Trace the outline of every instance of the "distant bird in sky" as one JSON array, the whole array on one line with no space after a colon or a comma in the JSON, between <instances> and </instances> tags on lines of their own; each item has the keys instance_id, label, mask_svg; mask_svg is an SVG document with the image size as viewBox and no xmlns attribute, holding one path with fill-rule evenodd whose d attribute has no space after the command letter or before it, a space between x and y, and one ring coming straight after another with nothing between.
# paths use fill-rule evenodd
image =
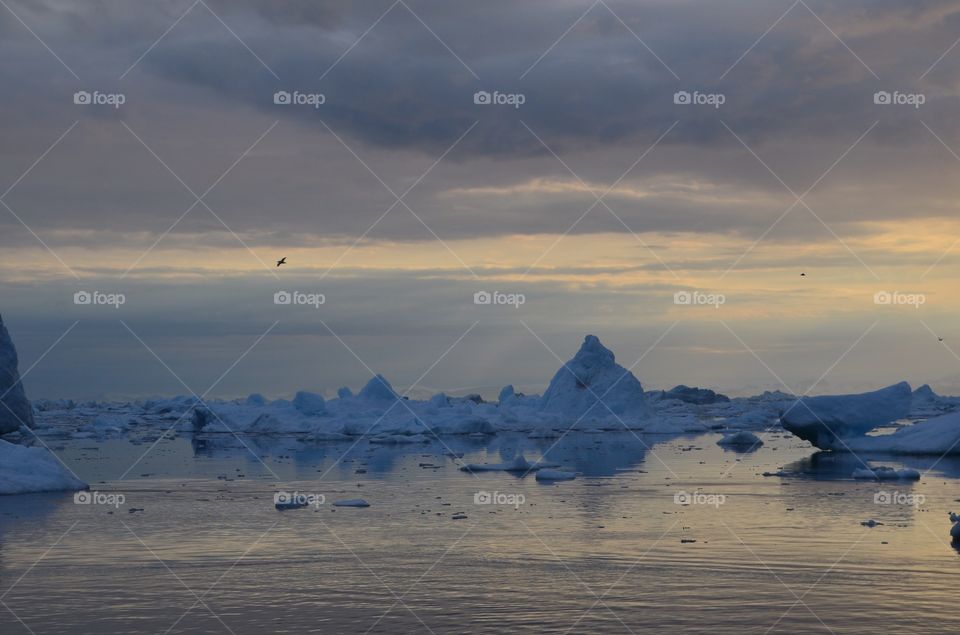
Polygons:
<instances>
[{"instance_id":1,"label":"distant bird in sky","mask_svg":"<svg viewBox=\"0 0 960 635\"><path fill-rule=\"evenodd\" d=\"M938 341L941 342L945 341L944 340L944 338L942 337L938 337Z\"/></svg>"},{"instance_id":2,"label":"distant bird in sky","mask_svg":"<svg viewBox=\"0 0 960 635\"><path fill-rule=\"evenodd\" d=\"M287 264L286 261L286 257L283 257L283 258L277 261L276 266L279 267L282 265Z\"/></svg>"},{"instance_id":3,"label":"distant bird in sky","mask_svg":"<svg viewBox=\"0 0 960 635\"><path fill-rule=\"evenodd\" d=\"M800 276L803 277L804 277L807 275L803 272L801 272Z\"/></svg>"}]
</instances>

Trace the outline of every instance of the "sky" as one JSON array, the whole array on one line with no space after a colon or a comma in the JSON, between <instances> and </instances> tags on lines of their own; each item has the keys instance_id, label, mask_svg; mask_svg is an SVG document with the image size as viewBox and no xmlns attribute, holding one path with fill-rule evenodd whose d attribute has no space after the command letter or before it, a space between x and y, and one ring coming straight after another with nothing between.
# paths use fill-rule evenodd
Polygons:
<instances>
[{"instance_id":1,"label":"sky","mask_svg":"<svg viewBox=\"0 0 960 635\"><path fill-rule=\"evenodd\" d=\"M368 2L182 0L167 2L4 0L0 13L0 311L18 346L25 386L32 397L125 398L172 394L285 396L303 388L332 396L340 385L360 387L376 372L415 397L441 390L494 396L503 384L538 393L589 332L597 335L648 389L697 384L741 395L776 389L815 394L872 389L904 379L960 394L960 330L956 329L960 170L960 2L825 1L506 1L372 0Z\"/></svg>"}]
</instances>

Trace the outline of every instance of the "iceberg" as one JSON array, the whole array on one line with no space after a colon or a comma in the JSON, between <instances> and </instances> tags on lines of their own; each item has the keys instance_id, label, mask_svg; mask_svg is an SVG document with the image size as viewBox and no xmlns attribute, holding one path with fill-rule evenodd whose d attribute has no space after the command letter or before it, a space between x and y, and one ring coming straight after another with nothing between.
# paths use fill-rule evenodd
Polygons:
<instances>
[{"instance_id":1,"label":"iceberg","mask_svg":"<svg viewBox=\"0 0 960 635\"><path fill-rule=\"evenodd\" d=\"M378 374L375 377L371 378L357 396L362 399L374 401L386 401L391 402L399 398L389 382L382 376L382 375Z\"/></svg>"},{"instance_id":2,"label":"iceberg","mask_svg":"<svg viewBox=\"0 0 960 635\"><path fill-rule=\"evenodd\" d=\"M33 412L22 385L18 369L18 359L16 350L9 334L0 315L0 434L4 434L18 430L22 425L33 427Z\"/></svg>"},{"instance_id":3,"label":"iceberg","mask_svg":"<svg viewBox=\"0 0 960 635\"><path fill-rule=\"evenodd\" d=\"M652 412L645 399L641 383L630 371L617 364L613 352L606 348L595 335L587 335L575 356L556 372L541 400L540 410L573 419L585 418L589 414L592 420L601 420L622 418L636 421L649 418Z\"/></svg>"},{"instance_id":4,"label":"iceberg","mask_svg":"<svg viewBox=\"0 0 960 635\"><path fill-rule=\"evenodd\" d=\"M912 404L912 390L906 381L876 391L859 394L803 397L793 402L779 417L784 429L822 449L833 449L844 445L837 440L861 436L877 427L905 417L909 414Z\"/></svg>"},{"instance_id":5,"label":"iceberg","mask_svg":"<svg viewBox=\"0 0 960 635\"><path fill-rule=\"evenodd\" d=\"M64 467L51 452L43 448L23 446L0 440L0 494L4 495L54 491L71 491L87 489L88 485L77 478Z\"/></svg>"}]
</instances>

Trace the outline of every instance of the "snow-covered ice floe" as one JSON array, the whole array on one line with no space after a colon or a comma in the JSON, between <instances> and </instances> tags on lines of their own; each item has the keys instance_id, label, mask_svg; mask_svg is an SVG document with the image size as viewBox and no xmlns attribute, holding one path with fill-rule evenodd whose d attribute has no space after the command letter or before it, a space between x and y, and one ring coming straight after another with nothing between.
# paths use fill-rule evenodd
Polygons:
<instances>
[{"instance_id":1,"label":"snow-covered ice floe","mask_svg":"<svg viewBox=\"0 0 960 635\"><path fill-rule=\"evenodd\" d=\"M727 435L717 441L717 445L740 449L753 449L761 447L764 443L759 437L748 431L742 430L735 433Z\"/></svg>"},{"instance_id":2,"label":"snow-covered ice floe","mask_svg":"<svg viewBox=\"0 0 960 635\"><path fill-rule=\"evenodd\" d=\"M953 412L901 427L889 434L867 434L876 428L907 417L916 416L917 394L911 392L908 384L902 382L878 391L855 395L804 398L781 416L783 427L821 449L861 453L935 455L960 454L960 412ZM954 398L939 398L928 389L920 394L920 402L928 407L936 403L939 410L954 407Z\"/></svg>"},{"instance_id":3,"label":"snow-covered ice floe","mask_svg":"<svg viewBox=\"0 0 960 635\"><path fill-rule=\"evenodd\" d=\"M88 488L87 484L79 480L64 467L51 452L43 448L23 446L0 440L0 494L18 494L36 492L81 490Z\"/></svg>"},{"instance_id":4,"label":"snow-covered ice floe","mask_svg":"<svg viewBox=\"0 0 960 635\"><path fill-rule=\"evenodd\" d=\"M852 477L856 479L885 480L919 480L921 477L920 471L910 468L897 469L886 466L871 468L862 468L854 470Z\"/></svg>"},{"instance_id":5,"label":"snow-covered ice floe","mask_svg":"<svg viewBox=\"0 0 960 635\"><path fill-rule=\"evenodd\" d=\"M782 426L788 431L820 448L833 447L837 438L855 437L864 434L877 427L905 417L909 414L912 404L912 390L907 382L899 383L876 391L858 394L803 397L795 401L780 416Z\"/></svg>"}]
</instances>

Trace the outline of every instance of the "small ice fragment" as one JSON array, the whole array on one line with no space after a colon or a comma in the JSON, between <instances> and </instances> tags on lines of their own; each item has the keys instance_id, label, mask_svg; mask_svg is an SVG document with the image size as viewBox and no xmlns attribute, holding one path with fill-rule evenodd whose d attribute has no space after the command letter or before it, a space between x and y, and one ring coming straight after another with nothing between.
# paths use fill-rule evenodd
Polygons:
<instances>
[{"instance_id":1,"label":"small ice fragment","mask_svg":"<svg viewBox=\"0 0 960 635\"><path fill-rule=\"evenodd\" d=\"M332 505L339 507L368 507L371 505L363 499L345 499L343 500L335 501Z\"/></svg>"},{"instance_id":2,"label":"small ice fragment","mask_svg":"<svg viewBox=\"0 0 960 635\"><path fill-rule=\"evenodd\" d=\"M574 480L577 475L573 472L551 469L544 469L538 471L536 475L536 480L541 481L555 481Z\"/></svg>"}]
</instances>

